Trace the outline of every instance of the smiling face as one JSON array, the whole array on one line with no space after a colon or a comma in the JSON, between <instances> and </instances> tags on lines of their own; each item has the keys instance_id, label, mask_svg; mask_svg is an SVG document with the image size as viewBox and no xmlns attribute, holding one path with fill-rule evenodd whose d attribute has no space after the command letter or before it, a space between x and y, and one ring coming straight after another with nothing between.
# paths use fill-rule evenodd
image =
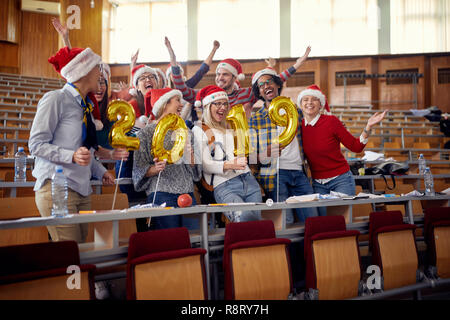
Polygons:
<instances>
[{"instance_id":1,"label":"smiling face","mask_svg":"<svg viewBox=\"0 0 450 320\"><path fill-rule=\"evenodd\" d=\"M169 114L175 114L179 116L181 116L181 112L183 107L180 96L177 95L177 96L172 97L167 103L165 107L163 112L159 118L161 118L166 115Z\"/></svg>"},{"instance_id":2,"label":"smiling face","mask_svg":"<svg viewBox=\"0 0 450 320\"><path fill-rule=\"evenodd\" d=\"M304 96L301 101L301 108L305 117L312 119L317 116L320 112L322 108L320 101L320 99L314 96Z\"/></svg>"},{"instance_id":3,"label":"smiling face","mask_svg":"<svg viewBox=\"0 0 450 320\"><path fill-rule=\"evenodd\" d=\"M279 91L280 87L278 84L276 84L272 76L270 75L263 75L258 79L257 83L261 97L265 100L270 102L271 101L279 95Z\"/></svg>"},{"instance_id":4,"label":"smiling face","mask_svg":"<svg viewBox=\"0 0 450 320\"><path fill-rule=\"evenodd\" d=\"M217 86L228 92L229 91L233 89L235 78L232 73L228 71L229 70L223 68L219 68L216 73L216 76L215 81Z\"/></svg>"},{"instance_id":5,"label":"smiling face","mask_svg":"<svg viewBox=\"0 0 450 320\"><path fill-rule=\"evenodd\" d=\"M213 102L211 102L210 107L209 105L212 120L213 120L218 123L222 123L225 119L228 114L229 110L229 104L227 99L220 99Z\"/></svg>"},{"instance_id":6,"label":"smiling face","mask_svg":"<svg viewBox=\"0 0 450 320\"><path fill-rule=\"evenodd\" d=\"M98 102L102 101L102 100L104 97L107 89L106 84L106 82L103 76L100 76L99 85L99 90L94 93L95 97Z\"/></svg>"},{"instance_id":7,"label":"smiling face","mask_svg":"<svg viewBox=\"0 0 450 320\"><path fill-rule=\"evenodd\" d=\"M138 78L137 83L137 89L141 92L144 97L148 91L152 89L156 89L158 88L158 84L156 76L154 74L147 72L148 73L144 73Z\"/></svg>"}]
</instances>

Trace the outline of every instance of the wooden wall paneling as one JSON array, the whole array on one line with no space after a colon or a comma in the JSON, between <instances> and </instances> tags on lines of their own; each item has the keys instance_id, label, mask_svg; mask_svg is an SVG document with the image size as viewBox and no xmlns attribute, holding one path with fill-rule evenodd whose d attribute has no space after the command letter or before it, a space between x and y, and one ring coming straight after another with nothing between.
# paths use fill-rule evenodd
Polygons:
<instances>
[{"instance_id":1,"label":"wooden wall paneling","mask_svg":"<svg viewBox=\"0 0 450 320\"><path fill-rule=\"evenodd\" d=\"M0 72L10 73L17 74L19 73L20 66L19 59L19 45L7 42L0 41Z\"/></svg>"},{"instance_id":2,"label":"wooden wall paneling","mask_svg":"<svg viewBox=\"0 0 450 320\"><path fill-rule=\"evenodd\" d=\"M20 39L20 0L4 0L0 2L0 41L5 41L13 43L18 43Z\"/></svg>"},{"instance_id":3,"label":"wooden wall paneling","mask_svg":"<svg viewBox=\"0 0 450 320\"><path fill-rule=\"evenodd\" d=\"M91 0L80 0L76 1L66 0L61 0L61 13L60 15L61 21L66 22L69 15L67 13L67 8L71 5L75 4L80 7L81 21L80 29L74 29L70 30L70 41L72 46L84 48L89 47L97 54L102 55L102 17L103 3L99 1L94 2L95 6L92 9L90 5Z\"/></svg>"},{"instance_id":4,"label":"wooden wall paneling","mask_svg":"<svg viewBox=\"0 0 450 320\"><path fill-rule=\"evenodd\" d=\"M344 85L336 85L336 72L349 72L363 70L367 74L373 73L373 58L369 57L352 57L354 58L331 59L328 62L328 103L331 105L344 105ZM370 79L365 79L365 84L349 85L346 86L346 100L348 105L366 105L371 104L371 100L375 100L372 94L372 84L374 80Z\"/></svg>"},{"instance_id":5,"label":"wooden wall paneling","mask_svg":"<svg viewBox=\"0 0 450 320\"><path fill-rule=\"evenodd\" d=\"M430 57L430 105L436 106L444 112L450 112L450 56L439 56L437 57ZM441 83L439 83L438 73L440 69L442 73L444 68L449 70L446 73L449 75L445 77L441 75Z\"/></svg>"},{"instance_id":6,"label":"wooden wall paneling","mask_svg":"<svg viewBox=\"0 0 450 320\"><path fill-rule=\"evenodd\" d=\"M413 99L413 93L414 91L412 83L402 84L395 84L387 85L387 78L379 78L379 86L380 108L383 109L388 108L394 110L410 109L414 108ZM379 73L384 74L389 70L404 70L417 68L419 73L425 73L425 55L413 55L415 56L391 57L383 56L379 58ZM418 109L423 109L425 106L425 78L419 78L417 86L417 97ZM412 101L410 102L402 102L404 101Z\"/></svg>"},{"instance_id":7,"label":"wooden wall paneling","mask_svg":"<svg viewBox=\"0 0 450 320\"><path fill-rule=\"evenodd\" d=\"M21 75L30 76L52 78L59 78L59 76L54 70L52 65L48 62L48 58L58 51L58 35L51 23L51 18L57 16L30 12L22 12L22 32L20 50L20 54L21 60L20 65Z\"/></svg>"}]
</instances>

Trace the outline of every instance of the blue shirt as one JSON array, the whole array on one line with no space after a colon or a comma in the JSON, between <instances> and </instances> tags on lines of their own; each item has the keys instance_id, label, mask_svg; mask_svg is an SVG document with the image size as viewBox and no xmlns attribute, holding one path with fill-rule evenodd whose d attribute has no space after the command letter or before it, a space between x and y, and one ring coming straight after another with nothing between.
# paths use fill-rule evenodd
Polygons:
<instances>
[{"instance_id":1,"label":"blue shirt","mask_svg":"<svg viewBox=\"0 0 450 320\"><path fill-rule=\"evenodd\" d=\"M68 187L85 197L93 192L90 183L91 175L101 180L106 170L92 155L90 165L86 166L81 166L72 162L74 152L83 145L82 137L83 119L83 110L81 106L81 97L78 91L67 84L61 89L49 92L44 95L39 102L30 133L29 142L29 149L32 155L36 157L34 169L32 173L37 180L34 189L36 191L40 189L46 180L51 178L55 171L55 165L61 165L68 182ZM90 149L92 154L94 149Z\"/></svg>"}]
</instances>

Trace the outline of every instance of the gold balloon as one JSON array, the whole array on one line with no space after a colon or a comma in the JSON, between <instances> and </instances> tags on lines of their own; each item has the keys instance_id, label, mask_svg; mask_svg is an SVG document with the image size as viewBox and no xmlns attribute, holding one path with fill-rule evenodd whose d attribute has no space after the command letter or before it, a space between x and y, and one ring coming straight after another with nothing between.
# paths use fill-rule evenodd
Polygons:
<instances>
[{"instance_id":1,"label":"gold balloon","mask_svg":"<svg viewBox=\"0 0 450 320\"><path fill-rule=\"evenodd\" d=\"M246 115L242 104L239 104L232 107L229 112L226 118L228 122L232 127L235 132L234 137L234 156L247 156L254 151L250 142L248 122L247 121Z\"/></svg>"},{"instance_id":2,"label":"gold balloon","mask_svg":"<svg viewBox=\"0 0 450 320\"><path fill-rule=\"evenodd\" d=\"M126 136L125 134L134 126L135 120L135 113L133 108L128 102L121 100L114 100L109 103L107 111L107 115L109 120L115 122L111 129L109 133L109 139L110 145L114 148L125 148L129 151L139 149L140 143L139 139L135 137ZM119 114L120 116L120 120L117 120Z\"/></svg>"},{"instance_id":3,"label":"gold balloon","mask_svg":"<svg viewBox=\"0 0 450 320\"><path fill-rule=\"evenodd\" d=\"M298 119L299 115L295 104L288 97L279 96L272 100L268 110L269 116L272 122L278 126L285 127L285 130L276 138L273 141L274 144L279 144L281 148L286 146L293 140L297 133L298 123ZM286 112L281 116L279 112L281 108Z\"/></svg>"},{"instance_id":4,"label":"gold balloon","mask_svg":"<svg viewBox=\"0 0 450 320\"><path fill-rule=\"evenodd\" d=\"M168 114L161 119L158 123L155 130L152 141L152 149L153 157L158 159L160 161L166 159L168 164L174 163L178 161L182 157L188 134L188 130L186 124L182 118L175 114ZM169 130L172 130L176 132L175 142L171 150L166 150L164 147L164 139L166 135Z\"/></svg>"}]
</instances>

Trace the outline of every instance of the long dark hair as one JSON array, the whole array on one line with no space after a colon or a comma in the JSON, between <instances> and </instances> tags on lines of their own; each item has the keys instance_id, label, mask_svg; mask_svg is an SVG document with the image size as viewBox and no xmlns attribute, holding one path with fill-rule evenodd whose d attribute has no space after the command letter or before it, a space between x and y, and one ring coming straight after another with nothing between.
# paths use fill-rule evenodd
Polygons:
<instances>
[{"instance_id":1,"label":"long dark hair","mask_svg":"<svg viewBox=\"0 0 450 320\"><path fill-rule=\"evenodd\" d=\"M136 90L137 92L136 98L138 105L138 107L141 113L141 115L145 115L145 99L141 91L140 90Z\"/></svg>"},{"instance_id":2,"label":"long dark hair","mask_svg":"<svg viewBox=\"0 0 450 320\"><path fill-rule=\"evenodd\" d=\"M109 121L107 115L107 110L109 101L108 94L108 81L105 80L106 90L104 95L101 101L98 102L101 117L101 121L105 127L108 125Z\"/></svg>"},{"instance_id":3,"label":"long dark hair","mask_svg":"<svg viewBox=\"0 0 450 320\"><path fill-rule=\"evenodd\" d=\"M260 99L264 101L264 98L260 95L260 91L258 85L258 81L256 81L252 86L252 90L254 95L258 100ZM284 82L282 81L280 77L272 75L271 76L275 83L276 84L280 87L278 91L278 96L280 95L283 88L283 86Z\"/></svg>"}]
</instances>

